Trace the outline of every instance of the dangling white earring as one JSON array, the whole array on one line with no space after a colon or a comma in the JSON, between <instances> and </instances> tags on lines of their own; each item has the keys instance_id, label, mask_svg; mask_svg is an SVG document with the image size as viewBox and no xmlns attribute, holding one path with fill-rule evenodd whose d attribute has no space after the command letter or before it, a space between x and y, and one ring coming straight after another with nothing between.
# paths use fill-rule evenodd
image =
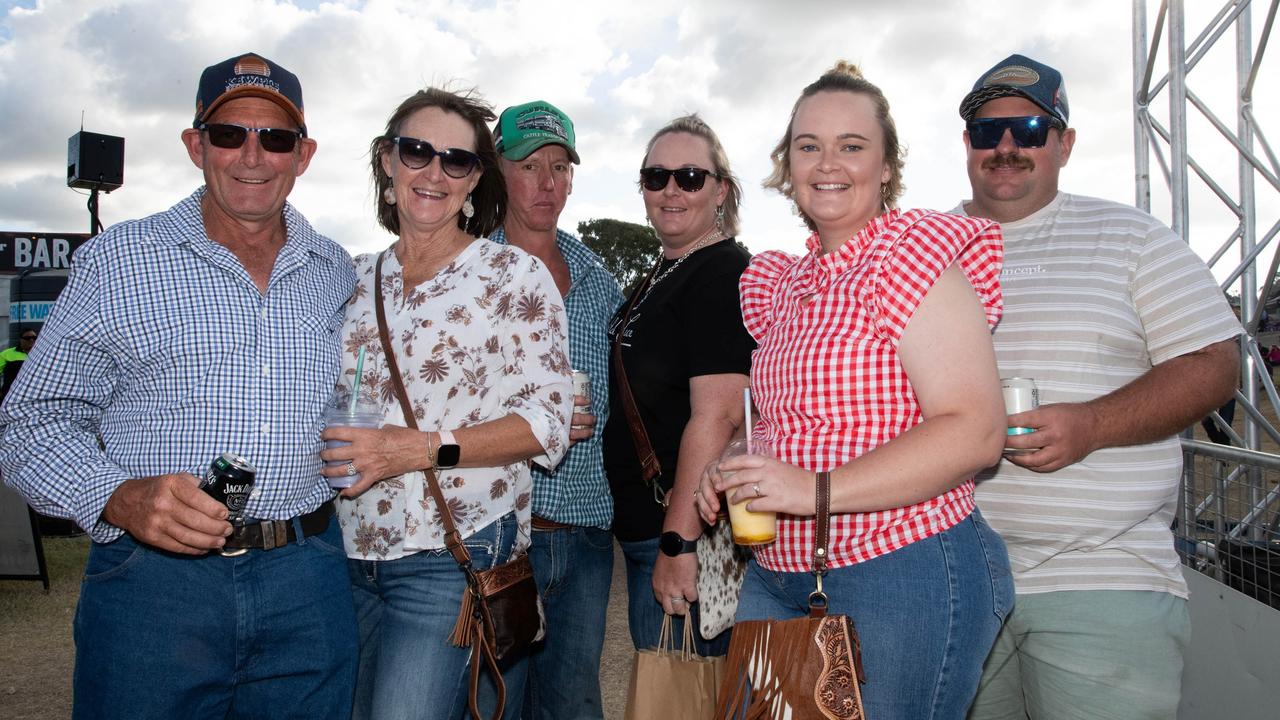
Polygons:
<instances>
[{"instance_id":1,"label":"dangling white earring","mask_svg":"<svg viewBox=\"0 0 1280 720\"><path fill-rule=\"evenodd\" d=\"M470 193L465 200L461 208L461 211L465 218L469 220L474 216L475 210Z\"/></svg>"},{"instance_id":2,"label":"dangling white earring","mask_svg":"<svg viewBox=\"0 0 1280 720\"><path fill-rule=\"evenodd\" d=\"M724 230L724 223L725 213L723 204L717 206L715 218L715 223L717 228L722 231Z\"/></svg>"},{"instance_id":3,"label":"dangling white earring","mask_svg":"<svg viewBox=\"0 0 1280 720\"><path fill-rule=\"evenodd\" d=\"M382 197L385 203L389 205L395 205L397 201L392 184L391 186L389 183L382 193Z\"/></svg>"}]
</instances>

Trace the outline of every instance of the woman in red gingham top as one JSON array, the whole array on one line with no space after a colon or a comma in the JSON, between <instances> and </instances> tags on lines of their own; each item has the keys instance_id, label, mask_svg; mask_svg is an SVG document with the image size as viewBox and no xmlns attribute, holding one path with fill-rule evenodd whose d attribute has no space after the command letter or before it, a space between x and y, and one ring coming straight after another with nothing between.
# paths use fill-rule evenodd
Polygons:
<instances>
[{"instance_id":1,"label":"woman in red gingham top","mask_svg":"<svg viewBox=\"0 0 1280 720\"><path fill-rule=\"evenodd\" d=\"M843 62L804 90L793 111L791 125L774 153L775 171L768 184L790 196L813 233L802 258L770 251L756 256L739 281L744 323L759 345L752 359L751 390L761 418L753 437L770 453L729 459L705 473L696 500L704 519L712 522L723 501L749 500L748 509L778 512L777 540L757 549L741 592L738 621L807 615L812 573L816 472L831 472L829 571L823 582L832 613L849 614L859 630L868 683L863 689L868 717L962 718L976 690L982 664L1013 598L1004 545L974 509L972 475L999 460L1005 434L1005 416L989 332L1000 318L1001 234L993 221L891 207L901 189L901 154L884 95Z\"/></svg>"}]
</instances>

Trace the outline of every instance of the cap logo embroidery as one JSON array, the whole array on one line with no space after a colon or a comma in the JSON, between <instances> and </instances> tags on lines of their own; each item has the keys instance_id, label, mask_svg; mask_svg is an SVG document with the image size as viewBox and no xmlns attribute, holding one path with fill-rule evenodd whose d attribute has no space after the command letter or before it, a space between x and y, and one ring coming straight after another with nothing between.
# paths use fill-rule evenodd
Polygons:
<instances>
[{"instance_id":1,"label":"cap logo embroidery","mask_svg":"<svg viewBox=\"0 0 1280 720\"><path fill-rule=\"evenodd\" d=\"M1029 86L1037 84L1040 80L1039 74L1028 67L1016 65L1001 68L989 74L983 81L984 86L1002 85L1013 86Z\"/></svg>"},{"instance_id":2,"label":"cap logo embroidery","mask_svg":"<svg viewBox=\"0 0 1280 720\"><path fill-rule=\"evenodd\" d=\"M269 66L262 60L255 56L245 56L238 61L234 68L235 75L243 75L247 74L265 76L269 77L271 74Z\"/></svg>"},{"instance_id":3,"label":"cap logo embroidery","mask_svg":"<svg viewBox=\"0 0 1280 720\"><path fill-rule=\"evenodd\" d=\"M568 135L564 127L556 116L539 108L534 108L516 118L515 129L522 131L536 131L553 134L557 137L567 141Z\"/></svg>"}]
</instances>

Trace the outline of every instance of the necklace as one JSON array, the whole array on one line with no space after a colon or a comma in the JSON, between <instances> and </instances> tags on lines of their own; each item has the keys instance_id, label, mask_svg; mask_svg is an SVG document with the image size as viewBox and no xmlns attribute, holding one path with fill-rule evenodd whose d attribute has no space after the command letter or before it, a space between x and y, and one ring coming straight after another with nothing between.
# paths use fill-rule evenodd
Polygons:
<instances>
[{"instance_id":1,"label":"necklace","mask_svg":"<svg viewBox=\"0 0 1280 720\"><path fill-rule=\"evenodd\" d=\"M651 272L643 293L635 305L637 307L644 303L648 296L656 285L671 274L690 256L699 250L717 240L725 238L718 227L713 227L697 241L669 267L659 275L653 275L662 264L661 257Z\"/></svg>"}]
</instances>

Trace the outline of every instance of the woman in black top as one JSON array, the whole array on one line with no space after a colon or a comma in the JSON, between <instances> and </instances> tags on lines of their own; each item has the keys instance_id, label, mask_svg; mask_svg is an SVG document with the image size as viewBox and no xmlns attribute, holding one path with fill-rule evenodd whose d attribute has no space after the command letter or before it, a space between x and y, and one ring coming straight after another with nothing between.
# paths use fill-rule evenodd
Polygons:
<instances>
[{"instance_id":1,"label":"woman in black top","mask_svg":"<svg viewBox=\"0 0 1280 720\"><path fill-rule=\"evenodd\" d=\"M682 632L681 617L691 610L696 623L697 561L693 544L704 532L692 498L703 468L718 455L743 423L742 391L747 387L753 341L744 329L738 299L738 279L750 259L749 253L732 239L738 229L737 211L741 190L715 133L696 114L675 119L651 138L639 175L647 214L662 245L662 259L645 280L638 284L613 319L609 336L618 344L635 404L662 472L651 482L645 482L616 367L610 377L610 416L604 432L604 460L615 503L613 531L622 546L627 565L630 633L637 649L656 646L664 613L676 615L675 634ZM706 644L697 632L699 654L725 654L728 632Z\"/></svg>"}]
</instances>

